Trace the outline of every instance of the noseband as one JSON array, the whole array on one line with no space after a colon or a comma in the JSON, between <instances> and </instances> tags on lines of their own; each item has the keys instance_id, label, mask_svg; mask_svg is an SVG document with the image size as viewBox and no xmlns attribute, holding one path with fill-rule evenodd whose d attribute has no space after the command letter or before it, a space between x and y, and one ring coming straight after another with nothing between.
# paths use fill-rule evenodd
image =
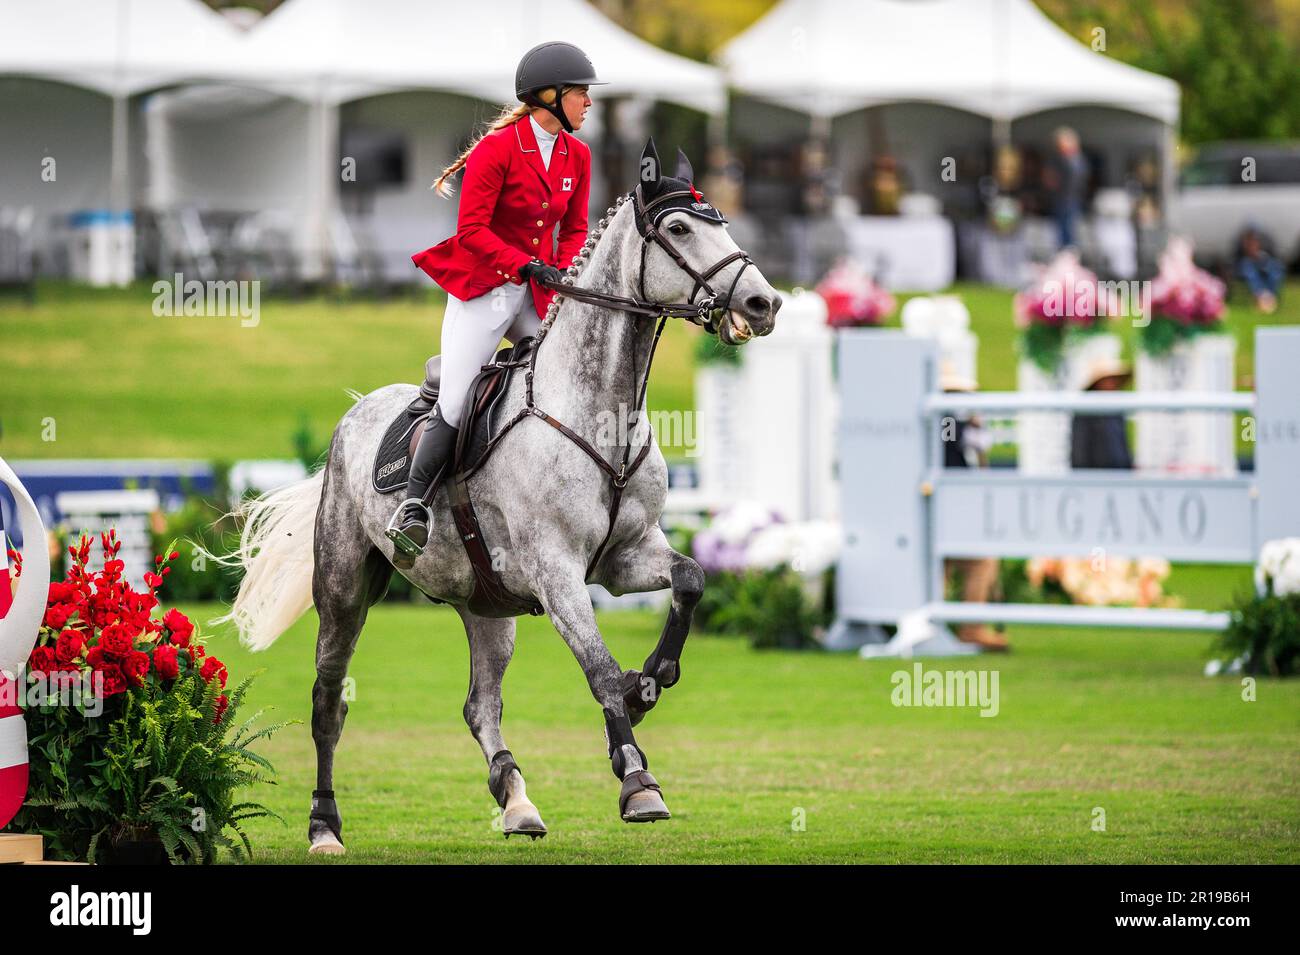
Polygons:
<instances>
[{"instance_id":1,"label":"noseband","mask_svg":"<svg viewBox=\"0 0 1300 955\"><path fill-rule=\"evenodd\" d=\"M643 240L638 285L639 298L617 296L564 283L540 283L567 298L637 314L667 318L682 318L704 327L711 333L716 332L716 320L710 313L731 307L731 299L745 269L754 264L748 253L740 249L722 258L702 273L695 269L657 226L654 211L659 210L660 219L670 210L663 207L670 202L697 198L691 190L676 190L660 195L646 204L641 185L627 195L634 203L635 222ZM685 303L655 303L648 300L644 285L647 257L651 244L658 245L695 283ZM736 260L742 262L724 297L720 297L708 280ZM706 297L696 303L696 297L702 290ZM718 218L709 221L728 221L718 213Z\"/></svg>"}]
</instances>

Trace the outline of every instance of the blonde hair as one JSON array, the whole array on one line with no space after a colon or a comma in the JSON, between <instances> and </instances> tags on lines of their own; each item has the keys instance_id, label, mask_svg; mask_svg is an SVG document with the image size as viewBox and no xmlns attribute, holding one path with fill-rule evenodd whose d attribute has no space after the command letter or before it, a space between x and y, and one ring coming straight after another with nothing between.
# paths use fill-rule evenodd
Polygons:
<instances>
[{"instance_id":1,"label":"blonde hair","mask_svg":"<svg viewBox=\"0 0 1300 955\"><path fill-rule=\"evenodd\" d=\"M506 127L529 115L535 107L525 103L520 103L513 106L505 106L498 115L484 127L471 144L449 165L441 173L431 186L439 195L448 198L455 192L449 180L464 167L470 155L482 139L489 133ZM537 92L540 99L549 104L555 99L554 89L544 89ZM561 97L574 87L565 86L561 93Z\"/></svg>"}]
</instances>

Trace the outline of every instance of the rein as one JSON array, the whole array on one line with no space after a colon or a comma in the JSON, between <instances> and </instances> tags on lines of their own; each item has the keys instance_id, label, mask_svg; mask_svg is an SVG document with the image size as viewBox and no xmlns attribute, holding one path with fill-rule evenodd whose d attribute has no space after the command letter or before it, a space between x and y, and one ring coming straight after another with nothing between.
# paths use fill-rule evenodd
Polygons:
<instances>
[{"instance_id":1,"label":"rein","mask_svg":"<svg viewBox=\"0 0 1300 955\"><path fill-rule=\"evenodd\" d=\"M563 297L636 315L655 317L659 319L637 393L637 400L632 417L634 422L643 409L655 353L668 317L683 318L703 326L711 333L716 330L715 321L708 313L730 306L730 299L745 269L754 264L745 251L739 250L723 258L702 273L697 272L654 224L648 213L668 200L693 195L689 190L670 191L646 204L639 184L632 194L638 222L644 221L644 227L638 229L643 239L638 287L640 298L618 296L565 283L538 282ZM492 438L480 459L479 465L459 477L466 478L485 462L497 443L519 422L529 417L536 417L562 433L588 455L608 477L612 488L607 532L588 564L584 578L588 578L604 554L616 522L624 489L648 454L654 439L651 428L634 459L631 454L631 443L623 444L621 464L617 470L581 435L535 405L532 384L539 354L549 325L544 324L527 358L485 365L483 369L519 367L527 364L525 406ZM646 257L651 241L658 245L696 282L687 302L666 304L646 301L644 285ZM738 259L742 264L722 301L707 280ZM702 289L707 296L696 304L695 297Z\"/></svg>"}]
</instances>

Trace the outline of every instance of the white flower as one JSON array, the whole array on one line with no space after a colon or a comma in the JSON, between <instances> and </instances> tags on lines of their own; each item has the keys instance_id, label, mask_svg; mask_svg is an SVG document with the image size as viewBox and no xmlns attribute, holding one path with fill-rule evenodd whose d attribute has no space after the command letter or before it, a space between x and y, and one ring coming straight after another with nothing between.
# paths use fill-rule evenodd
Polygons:
<instances>
[{"instance_id":1,"label":"white flower","mask_svg":"<svg viewBox=\"0 0 1300 955\"><path fill-rule=\"evenodd\" d=\"M1293 537L1269 541L1262 546L1255 574L1255 581L1259 591L1263 592L1267 580L1272 579L1275 594L1282 596L1300 592L1300 538Z\"/></svg>"},{"instance_id":2,"label":"white flower","mask_svg":"<svg viewBox=\"0 0 1300 955\"><path fill-rule=\"evenodd\" d=\"M823 521L775 524L757 532L746 548L745 557L747 566L768 570L785 564L805 577L817 577L837 561L841 545L841 530L837 523Z\"/></svg>"},{"instance_id":3,"label":"white flower","mask_svg":"<svg viewBox=\"0 0 1300 955\"><path fill-rule=\"evenodd\" d=\"M745 500L737 502L714 518L709 527L724 544L741 545L757 530L773 523L774 518L770 509L756 501Z\"/></svg>"}]
</instances>

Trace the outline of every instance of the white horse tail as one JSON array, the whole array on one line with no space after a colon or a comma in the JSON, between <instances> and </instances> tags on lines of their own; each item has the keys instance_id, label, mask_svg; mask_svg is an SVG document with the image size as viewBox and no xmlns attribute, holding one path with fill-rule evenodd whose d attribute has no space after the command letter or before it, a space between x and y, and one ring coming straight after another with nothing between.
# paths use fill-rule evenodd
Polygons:
<instances>
[{"instance_id":1,"label":"white horse tail","mask_svg":"<svg viewBox=\"0 0 1300 955\"><path fill-rule=\"evenodd\" d=\"M215 624L233 620L239 631L241 642L255 652L266 649L312 605L315 521L323 490L324 472L323 467L309 477L244 502L233 513L244 522L236 551L215 559L222 564L243 566L244 576L229 613L211 621Z\"/></svg>"}]
</instances>

